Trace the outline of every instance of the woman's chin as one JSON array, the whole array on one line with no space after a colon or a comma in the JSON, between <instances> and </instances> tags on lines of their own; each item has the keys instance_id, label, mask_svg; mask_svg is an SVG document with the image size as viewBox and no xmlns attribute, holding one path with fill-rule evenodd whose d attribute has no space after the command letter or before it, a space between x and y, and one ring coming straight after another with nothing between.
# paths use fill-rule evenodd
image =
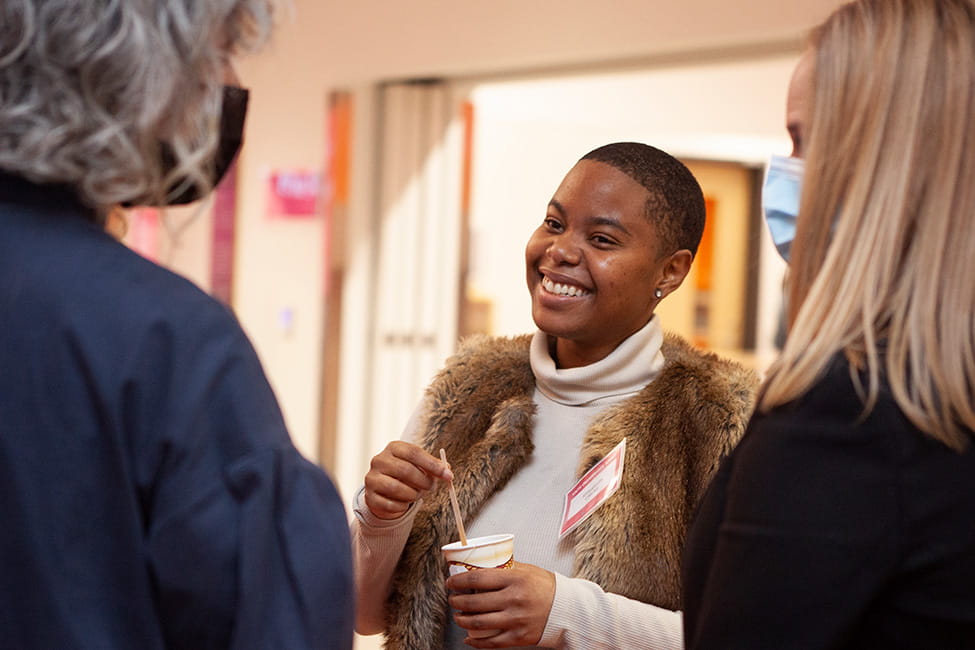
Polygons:
<instances>
[{"instance_id":1,"label":"woman's chin","mask_svg":"<svg viewBox=\"0 0 975 650\"><path fill-rule=\"evenodd\" d=\"M564 323L558 323L555 319L535 318L535 324L541 332L554 339L559 339L563 340L574 341L577 335L576 329Z\"/></svg>"}]
</instances>

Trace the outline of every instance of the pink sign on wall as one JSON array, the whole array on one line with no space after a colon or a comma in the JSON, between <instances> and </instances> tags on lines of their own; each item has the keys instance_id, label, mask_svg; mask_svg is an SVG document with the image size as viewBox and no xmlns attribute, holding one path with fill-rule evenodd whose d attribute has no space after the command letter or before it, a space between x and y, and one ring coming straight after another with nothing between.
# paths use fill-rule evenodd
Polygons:
<instances>
[{"instance_id":1,"label":"pink sign on wall","mask_svg":"<svg viewBox=\"0 0 975 650\"><path fill-rule=\"evenodd\" d=\"M216 188L214 194L210 279L212 295L227 305L232 305L234 269L236 210L237 170L237 162L235 161L223 180Z\"/></svg>"},{"instance_id":2,"label":"pink sign on wall","mask_svg":"<svg viewBox=\"0 0 975 650\"><path fill-rule=\"evenodd\" d=\"M317 172L305 171L278 171L270 174L268 192L269 201L268 210L268 215L291 218L304 218L313 217L317 214L322 190L321 174Z\"/></svg>"}]
</instances>

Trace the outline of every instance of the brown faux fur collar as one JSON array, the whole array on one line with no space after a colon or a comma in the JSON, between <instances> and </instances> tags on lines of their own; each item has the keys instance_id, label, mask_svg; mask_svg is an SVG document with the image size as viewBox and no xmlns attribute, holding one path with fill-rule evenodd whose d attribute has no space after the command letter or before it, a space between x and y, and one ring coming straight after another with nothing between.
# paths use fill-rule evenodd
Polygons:
<instances>
[{"instance_id":1,"label":"brown faux fur collar","mask_svg":"<svg viewBox=\"0 0 975 650\"><path fill-rule=\"evenodd\" d=\"M608 591L671 609L679 609L679 561L685 533L694 509L719 462L739 440L751 411L757 375L734 363L694 349L679 336L667 334L662 348L666 363L658 378L637 395L603 412L584 437L578 472L580 477L625 436L628 442L621 489L575 530L575 577L591 580ZM530 336L495 338L478 336L467 339L430 385L422 446L433 453L443 446L452 462L463 519L470 522L490 496L502 489L533 453L534 380L529 361ZM439 547L453 540L454 525L445 490L431 495L420 508L398 565L387 607L386 649L441 650L447 611L444 568Z\"/></svg>"}]
</instances>

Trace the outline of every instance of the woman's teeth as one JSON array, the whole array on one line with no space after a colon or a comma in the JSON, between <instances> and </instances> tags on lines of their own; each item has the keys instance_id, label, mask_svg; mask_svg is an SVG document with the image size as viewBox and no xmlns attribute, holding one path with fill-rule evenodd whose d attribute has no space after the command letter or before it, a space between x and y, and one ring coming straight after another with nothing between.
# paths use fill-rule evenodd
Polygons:
<instances>
[{"instance_id":1,"label":"woman's teeth","mask_svg":"<svg viewBox=\"0 0 975 650\"><path fill-rule=\"evenodd\" d=\"M555 283L546 277L543 277L542 282L543 288L550 293L566 296L582 296L588 293L588 291L579 287L566 284Z\"/></svg>"}]
</instances>

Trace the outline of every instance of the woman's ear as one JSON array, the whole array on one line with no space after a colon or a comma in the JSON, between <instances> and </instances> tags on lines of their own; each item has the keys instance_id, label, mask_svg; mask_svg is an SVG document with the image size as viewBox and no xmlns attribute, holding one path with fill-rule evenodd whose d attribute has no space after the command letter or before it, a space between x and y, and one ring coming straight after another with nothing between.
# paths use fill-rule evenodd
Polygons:
<instances>
[{"instance_id":1,"label":"woman's ear","mask_svg":"<svg viewBox=\"0 0 975 650\"><path fill-rule=\"evenodd\" d=\"M665 260L661 272L661 276L656 286L663 294L661 298L665 297L677 289L682 283L689 272L693 259L693 253L686 249L681 249L668 256Z\"/></svg>"}]
</instances>

